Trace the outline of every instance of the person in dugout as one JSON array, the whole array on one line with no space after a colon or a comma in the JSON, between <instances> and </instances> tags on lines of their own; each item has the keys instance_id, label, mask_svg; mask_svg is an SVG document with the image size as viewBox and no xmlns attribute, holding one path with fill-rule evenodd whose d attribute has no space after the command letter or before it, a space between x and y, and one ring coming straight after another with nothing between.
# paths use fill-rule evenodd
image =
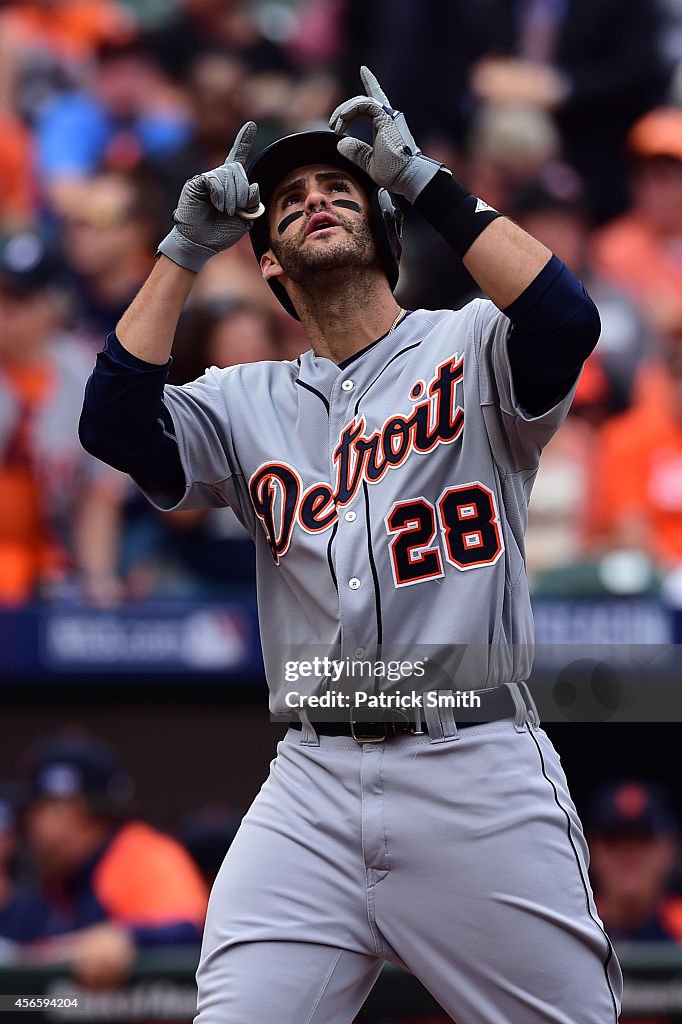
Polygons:
<instances>
[{"instance_id":1,"label":"person in dugout","mask_svg":"<svg viewBox=\"0 0 682 1024\"><path fill-rule=\"evenodd\" d=\"M207 888L189 855L179 843L144 822L130 817L133 783L113 750L88 736L50 736L31 751L20 815L20 829L33 870L34 884L20 888L0 910L0 937L15 944L19 958L28 962L70 962L76 979L89 988L107 988L123 982L131 971L138 950L150 947L199 943L207 904Z\"/></svg>"}]
</instances>

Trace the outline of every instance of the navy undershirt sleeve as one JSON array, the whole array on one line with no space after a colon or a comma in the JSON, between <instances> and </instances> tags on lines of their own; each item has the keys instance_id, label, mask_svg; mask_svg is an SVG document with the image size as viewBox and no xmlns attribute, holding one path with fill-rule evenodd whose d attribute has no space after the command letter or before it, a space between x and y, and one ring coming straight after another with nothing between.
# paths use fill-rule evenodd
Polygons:
<instances>
[{"instance_id":1,"label":"navy undershirt sleeve","mask_svg":"<svg viewBox=\"0 0 682 1024\"><path fill-rule=\"evenodd\" d=\"M185 490L185 479L171 417L163 401L163 393L172 360L161 366L143 361L127 351L113 333L108 336L103 351L98 354L95 368L86 385L84 403L79 425L80 442L88 452L102 461L130 475L139 483L154 490L172 505L181 500Z\"/></svg>"},{"instance_id":2,"label":"navy undershirt sleeve","mask_svg":"<svg viewBox=\"0 0 682 1024\"><path fill-rule=\"evenodd\" d=\"M519 297L503 311L512 323L508 346L513 381L517 399L529 415L540 415L550 409L568 393L575 382L584 361L596 345L601 330L598 311L582 285L555 255ZM438 172L416 200L415 208L454 249L458 252L457 218L454 212L460 200L460 188L448 173Z\"/></svg>"},{"instance_id":3,"label":"navy undershirt sleeve","mask_svg":"<svg viewBox=\"0 0 682 1024\"><path fill-rule=\"evenodd\" d=\"M509 359L517 400L528 414L538 416L549 410L567 395L575 383L584 362L596 345L600 334L601 324L598 311L582 284L557 257L553 257L516 301L503 311L513 325L508 340Z\"/></svg>"}]
</instances>

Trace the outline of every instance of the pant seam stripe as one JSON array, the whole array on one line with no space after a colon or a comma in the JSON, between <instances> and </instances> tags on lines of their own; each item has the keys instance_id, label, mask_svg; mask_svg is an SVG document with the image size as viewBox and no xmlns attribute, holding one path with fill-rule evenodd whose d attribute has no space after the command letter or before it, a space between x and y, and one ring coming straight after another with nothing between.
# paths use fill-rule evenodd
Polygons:
<instances>
[{"instance_id":1,"label":"pant seam stripe","mask_svg":"<svg viewBox=\"0 0 682 1024\"><path fill-rule=\"evenodd\" d=\"M613 947L610 940L603 927L593 914L590 907L588 887L584 875L583 870L572 835L570 816L565 807L561 804L555 784L547 774L543 754L537 739L527 723L526 729L536 747L540 761L542 774L552 789L555 803L566 818L567 828L567 835L578 869L579 875L585 896L587 914L599 930L607 945L606 956L603 962L604 973L614 1012L614 1024L618 1024L618 1009L615 995L608 974L608 967L614 955Z\"/></svg>"},{"instance_id":2,"label":"pant seam stripe","mask_svg":"<svg viewBox=\"0 0 682 1024\"><path fill-rule=\"evenodd\" d=\"M338 950L337 953L323 982L317 997L305 1021L305 1024L310 1024L318 1008L329 983L342 955L342 950Z\"/></svg>"}]
</instances>

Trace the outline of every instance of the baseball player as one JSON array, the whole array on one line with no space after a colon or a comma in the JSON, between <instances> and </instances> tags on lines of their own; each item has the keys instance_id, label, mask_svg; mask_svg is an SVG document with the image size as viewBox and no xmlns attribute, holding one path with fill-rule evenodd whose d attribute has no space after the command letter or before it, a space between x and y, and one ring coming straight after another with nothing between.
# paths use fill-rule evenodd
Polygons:
<instances>
[{"instance_id":1,"label":"baseball player","mask_svg":"<svg viewBox=\"0 0 682 1024\"><path fill-rule=\"evenodd\" d=\"M596 911L587 876L587 848L557 755L540 726L524 681L531 667L532 621L522 546L528 501L541 449L565 418L583 361L597 342L600 318L581 285L546 248L459 184L448 169L423 154L372 74L361 69L365 92L334 110L328 132L307 132L279 140L248 164L257 126L243 126L224 165L186 183L154 271L106 343L87 389L80 436L88 450L130 474L158 509L230 505L256 543L260 621L272 713L292 719L266 782L249 810L213 886L198 972L199 1024L351 1024L386 960L411 970L459 1024L609 1024L618 1018L621 992L620 969ZM174 328L197 273L212 255L232 245L249 230L263 276L283 306L304 325L311 347L298 360L213 368L186 387L165 387ZM402 310L393 296L402 246L397 195L413 205L446 239L488 296L458 311ZM395 648L414 651L412 667L401 668L401 685L363 680L351 702L354 664L378 664ZM408 712L380 701L416 685L423 650L421 690ZM372 146L348 135L348 124L361 115L373 124ZM339 704L324 716L316 706L334 695ZM334 662L315 666L312 655L330 651ZM309 664L283 657L294 651L310 654ZM456 702L470 687L470 706Z\"/></svg>"}]
</instances>

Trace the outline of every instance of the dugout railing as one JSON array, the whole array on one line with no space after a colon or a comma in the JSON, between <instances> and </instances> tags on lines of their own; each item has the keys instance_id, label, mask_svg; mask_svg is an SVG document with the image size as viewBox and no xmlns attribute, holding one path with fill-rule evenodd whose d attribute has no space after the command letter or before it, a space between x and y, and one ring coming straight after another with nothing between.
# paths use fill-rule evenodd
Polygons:
<instances>
[{"instance_id":1,"label":"dugout railing","mask_svg":"<svg viewBox=\"0 0 682 1024\"><path fill-rule=\"evenodd\" d=\"M76 1021L82 1024L93 1022L155 1022L169 1024L184 1024L192 1020L196 998L194 976L198 952L193 948L161 950L140 955L129 981L117 990L101 992L85 992L71 977L68 965L8 965L0 967L0 1021L5 1024L17 1021ZM631 1018L682 1023L682 946L655 943L624 945L617 948L625 979L623 1022ZM438 1005L419 983L410 975L386 965L359 1018L360 1024L397 1024L408 1017L411 1021L445 1019ZM50 1000L44 1012L36 1008L35 1001ZM33 1008L15 1004L20 999L34 1000Z\"/></svg>"}]
</instances>

